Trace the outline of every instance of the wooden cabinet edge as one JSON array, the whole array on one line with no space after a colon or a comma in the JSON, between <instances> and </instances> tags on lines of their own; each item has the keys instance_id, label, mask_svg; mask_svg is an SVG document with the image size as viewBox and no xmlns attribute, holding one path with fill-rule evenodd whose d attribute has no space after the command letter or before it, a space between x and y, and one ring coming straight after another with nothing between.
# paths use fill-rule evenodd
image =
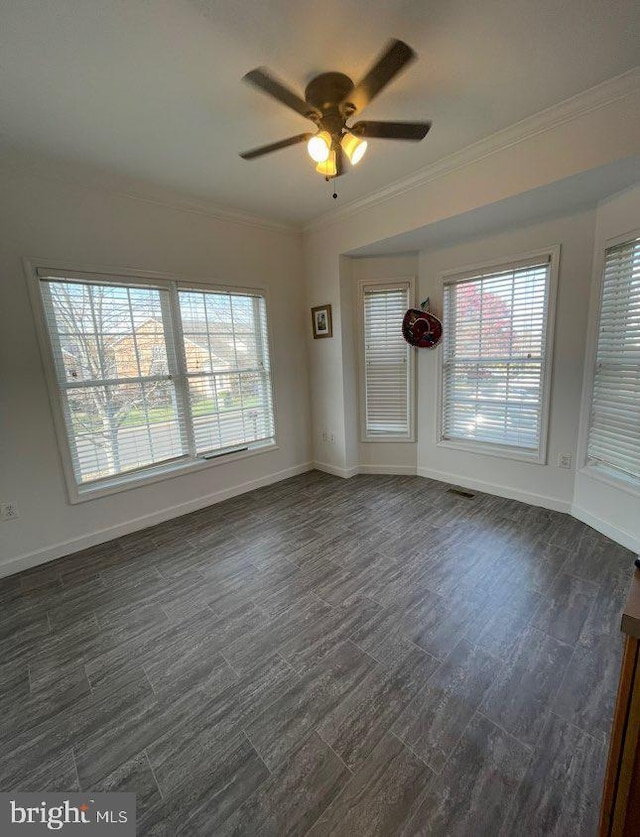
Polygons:
<instances>
[{"instance_id":1,"label":"wooden cabinet edge","mask_svg":"<svg viewBox=\"0 0 640 837\"><path fill-rule=\"evenodd\" d=\"M640 813L640 642L638 638L640 634L640 572L636 571L632 580L630 593L621 622L621 629L626 633L624 650L609 749L600 814L599 837L638 837Z\"/></svg>"}]
</instances>

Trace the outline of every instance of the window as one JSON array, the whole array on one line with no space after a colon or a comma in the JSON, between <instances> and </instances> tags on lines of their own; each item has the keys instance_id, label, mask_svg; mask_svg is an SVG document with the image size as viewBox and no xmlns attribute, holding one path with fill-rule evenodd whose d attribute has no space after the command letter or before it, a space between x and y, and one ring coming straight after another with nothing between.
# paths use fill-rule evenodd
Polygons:
<instances>
[{"instance_id":1,"label":"window","mask_svg":"<svg viewBox=\"0 0 640 837\"><path fill-rule=\"evenodd\" d=\"M37 274L44 323L48 332L47 359L51 360L53 398L68 460L66 464L77 497L153 475L180 464L185 465L214 456L274 444L274 425L265 300L261 293L187 287L177 282L74 274L38 269Z\"/></svg>"},{"instance_id":2,"label":"window","mask_svg":"<svg viewBox=\"0 0 640 837\"><path fill-rule=\"evenodd\" d=\"M595 369L593 384L591 414L587 453L589 463L607 468L624 478L640 481L640 237L606 249L605 257Z\"/></svg>"},{"instance_id":3,"label":"window","mask_svg":"<svg viewBox=\"0 0 640 837\"><path fill-rule=\"evenodd\" d=\"M411 305L413 282L408 280L393 283L361 284L362 340L362 410L363 440L370 441L380 440L409 441L413 439L412 403L413 399L413 355L402 334L402 323L405 312Z\"/></svg>"},{"instance_id":4,"label":"window","mask_svg":"<svg viewBox=\"0 0 640 837\"><path fill-rule=\"evenodd\" d=\"M444 281L444 336L442 382L441 443L459 446L472 445L475 450L544 462L548 383L552 282L558 255L552 251L506 264L494 265L446 277Z\"/></svg>"}]
</instances>

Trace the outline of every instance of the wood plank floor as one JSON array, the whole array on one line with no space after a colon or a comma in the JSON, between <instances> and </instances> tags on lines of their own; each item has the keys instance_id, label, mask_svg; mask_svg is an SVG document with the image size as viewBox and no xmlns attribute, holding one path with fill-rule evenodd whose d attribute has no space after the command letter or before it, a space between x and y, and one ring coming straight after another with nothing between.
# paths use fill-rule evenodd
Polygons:
<instances>
[{"instance_id":1,"label":"wood plank floor","mask_svg":"<svg viewBox=\"0 0 640 837\"><path fill-rule=\"evenodd\" d=\"M619 622L633 568L632 554L569 516L482 494L467 498L449 492L446 485L415 477L359 476L347 481L312 472L0 581L0 790L129 790L137 792L139 835L417 835L594 835L622 647Z\"/></svg>"}]
</instances>

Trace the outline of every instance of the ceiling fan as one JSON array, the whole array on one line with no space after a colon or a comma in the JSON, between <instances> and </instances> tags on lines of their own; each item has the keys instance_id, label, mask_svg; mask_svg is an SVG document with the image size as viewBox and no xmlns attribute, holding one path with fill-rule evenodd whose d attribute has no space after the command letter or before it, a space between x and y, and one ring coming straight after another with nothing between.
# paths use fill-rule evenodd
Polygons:
<instances>
[{"instance_id":1,"label":"ceiling fan","mask_svg":"<svg viewBox=\"0 0 640 837\"><path fill-rule=\"evenodd\" d=\"M316 170L328 179L344 174L344 155L353 166L362 159L367 147L367 140L374 138L419 141L425 137L432 125L428 122L359 121L352 125L347 124L350 119L365 108L395 77L407 65L416 57L416 53L403 41L392 39L357 86L345 73L327 72L313 78L305 88L304 100L276 79L264 68L255 69L244 75L244 80L315 123L316 131L299 134L280 141L241 153L242 158L248 160L306 141L309 154L316 164Z\"/></svg>"}]
</instances>

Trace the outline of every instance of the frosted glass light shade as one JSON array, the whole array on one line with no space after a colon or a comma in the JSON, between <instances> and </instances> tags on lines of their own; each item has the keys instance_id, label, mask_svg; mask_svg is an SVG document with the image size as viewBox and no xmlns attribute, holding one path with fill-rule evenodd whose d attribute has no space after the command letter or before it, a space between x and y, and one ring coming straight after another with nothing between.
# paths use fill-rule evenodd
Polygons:
<instances>
[{"instance_id":1,"label":"frosted glass light shade","mask_svg":"<svg viewBox=\"0 0 640 837\"><path fill-rule=\"evenodd\" d=\"M321 162L316 165L316 171L326 177L332 177L337 174L336 155L336 151L331 149L328 157L325 161Z\"/></svg>"},{"instance_id":2,"label":"frosted glass light shade","mask_svg":"<svg viewBox=\"0 0 640 837\"><path fill-rule=\"evenodd\" d=\"M329 158L330 154L332 141L330 134L326 131L322 131L309 139L307 146L308 152L311 158L318 163L323 163Z\"/></svg>"},{"instance_id":3,"label":"frosted glass light shade","mask_svg":"<svg viewBox=\"0 0 640 837\"><path fill-rule=\"evenodd\" d=\"M346 133L341 140L341 144L344 151L352 165L356 165L363 157L367 149L367 142L351 133Z\"/></svg>"}]
</instances>

